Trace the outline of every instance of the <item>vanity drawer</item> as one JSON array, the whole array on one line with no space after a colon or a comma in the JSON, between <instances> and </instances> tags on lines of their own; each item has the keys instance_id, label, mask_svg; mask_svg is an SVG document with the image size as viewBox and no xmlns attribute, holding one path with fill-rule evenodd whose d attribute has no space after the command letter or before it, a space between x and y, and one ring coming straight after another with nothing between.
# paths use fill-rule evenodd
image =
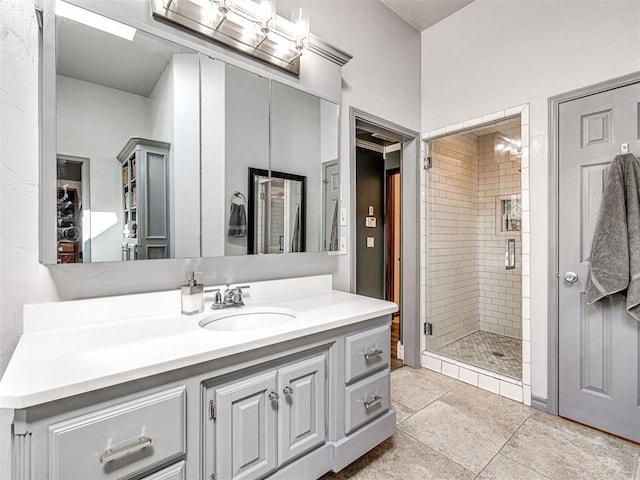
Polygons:
<instances>
[{"instance_id":1,"label":"vanity drawer","mask_svg":"<svg viewBox=\"0 0 640 480\"><path fill-rule=\"evenodd\" d=\"M361 382L355 384L346 388L345 429L345 433L349 434L361 426L379 416L387 411L390 405L390 375L388 370L384 370Z\"/></svg>"},{"instance_id":2,"label":"vanity drawer","mask_svg":"<svg viewBox=\"0 0 640 480\"><path fill-rule=\"evenodd\" d=\"M77 479L115 479L137 473L179 457L186 453L185 409L186 392L184 387L177 387L49 426L49 478L62 480Z\"/></svg>"},{"instance_id":3,"label":"vanity drawer","mask_svg":"<svg viewBox=\"0 0 640 480\"><path fill-rule=\"evenodd\" d=\"M356 334L345 337L345 382L348 383L354 379L367 373L389 364L390 352L390 326L384 326Z\"/></svg>"}]
</instances>

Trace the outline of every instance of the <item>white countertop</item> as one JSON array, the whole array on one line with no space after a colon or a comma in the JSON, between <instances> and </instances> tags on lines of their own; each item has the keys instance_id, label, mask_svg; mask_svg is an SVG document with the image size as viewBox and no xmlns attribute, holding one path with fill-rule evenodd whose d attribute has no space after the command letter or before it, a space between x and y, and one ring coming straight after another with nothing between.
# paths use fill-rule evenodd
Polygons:
<instances>
[{"instance_id":1,"label":"white countertop","mask_svg":"<svg viewBox=\"0 0 640 480\"><path fill-rule=\"evenodd\" d=\"M25 329L0 384L0 408L20 409L227 356L355 323L395 312L398 308L394 303L332 290L324 277L308 277L322 286L306 292L298 285L293 295L281 296L288 290L283 282L304 281L299 279L251 284L253 296L245 301L250 307L275 306L295 310L298 316L292 321L266 329L238 331L214 331L199 327L199 321L213 313L209 308L202 314L187 316L176 313L164 313L128 318L122 313L111 313L112 320L103 320L106 299L49 304L49 308L34 308L30 315L25 307ZM176 302L179 313L179 293L173 292L111 298L114 305L143 298L155 300L156 305L171 301ZM73 312L69 323L53 321L62 311ZM260 284L270 284L269 293L260 289ZM27 317L37 317L27 326ZM100 317L100 322L90 317Z\"/></svg>"}]
</instances>

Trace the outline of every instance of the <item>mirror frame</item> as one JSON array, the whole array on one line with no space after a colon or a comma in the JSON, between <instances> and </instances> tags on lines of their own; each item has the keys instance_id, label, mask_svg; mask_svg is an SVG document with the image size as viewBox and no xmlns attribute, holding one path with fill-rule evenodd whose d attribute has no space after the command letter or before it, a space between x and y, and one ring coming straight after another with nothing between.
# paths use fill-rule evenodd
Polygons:
<instances>
[{"instance_id":1,"label":"mirror frame","mask_svg":"<svg viewBox=\"0 0 640 480\"><path fill-rule=\"evenodd\" d=\"M302 237L301 244L301 252L288 252L291 253L307 253L306 250L306 197L307 193L306 184L306 176L298 175L270 170L259 169L250 167L248 170L248 194L247 229L247 255L255 255L255 217L255 207L256 197L254 187L256 177L260 176L268 178L276 178L301 182L301 191L302 195L301 206L301 215L300 220L301 228L300 232Z\"/></svg>"}]
</instances>

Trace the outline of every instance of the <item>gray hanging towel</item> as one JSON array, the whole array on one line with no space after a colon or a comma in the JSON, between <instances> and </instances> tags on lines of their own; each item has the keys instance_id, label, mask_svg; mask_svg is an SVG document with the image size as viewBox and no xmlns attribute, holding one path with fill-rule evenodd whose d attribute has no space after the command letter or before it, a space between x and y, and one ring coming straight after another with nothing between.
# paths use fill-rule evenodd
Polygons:
<instances>
[{"instance_id":1,"label":"gray hanging towel","mask_svg":"<svg viewBox=\"0 0 640 480\"><path fill-rule=\"evenodd\" d=\"M247 223L245 207L243 204L231 203L230 212L229 226L228 231L228 236L239 237L247 237Z\"/></svg>"},{"instance_id":2,"label":"gray hanging towel","mask_svg":"<svg viewBox=\"0 0 640 480\"><path fill-rule=\"evenodd\" d=\"M626 293L626 309L631 316L640 321L640 164L633 154L623 154L615 157L611 164L600 208L592 245L589 276L587 280L586 301L590 304L614 293Z\"/></svg>"}]
</instances>

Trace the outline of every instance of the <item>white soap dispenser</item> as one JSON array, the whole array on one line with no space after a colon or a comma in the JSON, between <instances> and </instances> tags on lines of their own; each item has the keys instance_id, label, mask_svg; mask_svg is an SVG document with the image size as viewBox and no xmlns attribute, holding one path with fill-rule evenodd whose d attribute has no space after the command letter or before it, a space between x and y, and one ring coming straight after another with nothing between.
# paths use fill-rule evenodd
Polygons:
<instances>
[{"instance_id":1,"label":"white soap dispenser","mask_svg":"<svg viewBox=\"0 0 640 480\"><path fill-rule=\"evenodd\" d=\"M185 315L191 315L204 312L204 289L202 284L198 284L195 278L195 274L200 272L196 272L190 271L187 284L181 287L181 312Z\"/></svg>"}]
</instances>

